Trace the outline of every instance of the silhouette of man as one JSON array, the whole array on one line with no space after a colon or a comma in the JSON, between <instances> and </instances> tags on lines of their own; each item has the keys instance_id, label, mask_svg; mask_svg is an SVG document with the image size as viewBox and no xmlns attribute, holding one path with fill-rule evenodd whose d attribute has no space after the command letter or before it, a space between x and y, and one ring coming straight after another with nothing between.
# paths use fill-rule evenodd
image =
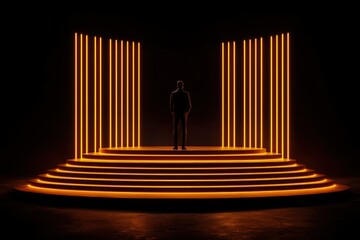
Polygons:
<instances>
[{"instance_id":1,"label":"silhouette of man","mask_svg":"<svg viewBox=\"0 0 360 240\"><path fill-rule=\"evenodd\" d=\"M172 113L173 117L173 142L174 146L173 149L176 150L178 149L178 138L179 122L182 130L182 135L181 142L182 150L186 150L187 128L187 118L192 106L190 97L190 93L184 90L184 83L181 79L177 83L177 90L173 91L170 95L170 109Z\"/></svg>"}]
</instances>

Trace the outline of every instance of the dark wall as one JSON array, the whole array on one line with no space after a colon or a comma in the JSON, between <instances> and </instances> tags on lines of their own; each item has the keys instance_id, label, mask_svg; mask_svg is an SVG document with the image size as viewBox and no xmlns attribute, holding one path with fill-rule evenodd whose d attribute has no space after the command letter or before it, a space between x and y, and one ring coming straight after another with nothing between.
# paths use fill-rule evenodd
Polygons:
<instances>
[{"instance_id":1,"label":"dark wall","mask_svg":"<svg viewBox=\"0 0 360 240\"><path fill-rule=\"evenodd\" d=\"M220 42L268 36L281 33L290 32L292 49L291 64L291 141L292 157L312 168L332 176L350 176L359 174L359 160L358 146L359 122L356 90L359 47L353 34L356 30L357 16L350 13L340 19L332 14L319 15L313 14L262 14L248 13L237 16L217 17L187 17L145 18L121 16L115 13L72 12L59 14L43 13L20 13L11 19L1 19L5 24L3 31L3 58L5 62L2 80L2 102L3 134L1 172L5 174L36 174L51 168L73 156L73 36L74 32L110 38L142 42L143 60L142 118L143 145L171 145L171 116L168 110L169 92L174 90L178 79L183 79L187 90L192 94L193 108L189 121L189 145L220 145L220 65L219 60Z\"/></svg>"}]
</instances>

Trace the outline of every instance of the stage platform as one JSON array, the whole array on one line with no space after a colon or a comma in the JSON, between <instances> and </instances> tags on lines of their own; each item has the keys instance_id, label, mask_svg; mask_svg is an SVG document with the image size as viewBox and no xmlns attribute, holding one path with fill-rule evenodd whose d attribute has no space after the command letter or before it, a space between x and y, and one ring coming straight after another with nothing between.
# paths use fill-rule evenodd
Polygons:
<instances>
[{"instance_id":1,"label":"stage platform","mask_svg":"<svg viewBox=\"0 0 360 240\"><path fill-rule=\"evenodd\" d=\"M217 146L188 146L186 150L173 150L171 146L145 146L141 147L117 148L103 148L97 153L84 153L81 159L67 159L66 162L34 178L29 180L27 184L17 186L15 190L25 193L56 196L122 199L228 199L303 196L336 193L346 191L350 187L339 184L322 174L308 168L294 159L284 159L280 154L267 152L266 149L258 148L225 147Z\"/></svg>"}]
</instances>

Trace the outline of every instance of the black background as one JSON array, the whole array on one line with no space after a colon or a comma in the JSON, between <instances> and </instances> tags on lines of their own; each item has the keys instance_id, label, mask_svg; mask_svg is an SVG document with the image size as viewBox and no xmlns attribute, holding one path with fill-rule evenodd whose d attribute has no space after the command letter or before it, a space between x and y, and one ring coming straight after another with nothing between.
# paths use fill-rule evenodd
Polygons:
<instances>
[{"instance_id":1,"label":"black background","mask_svg":"<svg viewBox=\"0 0 360 240\"><path fill-rule=\"evenodd\" d=\"M359 164L358 137L359 133L358 94L359 45L356 37L358 16L350 11L341 13L313 12L299 14L280 12L274 13L244 12L232 16L171 14L164 16L155 13L148 17L137 15L123 14L119 11L15 11L8 17L2 17L2 50L1 113L2 119L1 172L5 174L39 174L73 156L73 37L75 32L108 38L141 42L143 59L142 85L142 145L171 145L171 116L168 110L169 93L174 90L178 79L184 79L185 89L191 92L194 106L189 121L189 145L219 145L220 131L219 48L222 41L239 41L289 32L291 36L291 144L292 158L330 176L359 176Z\"/></svg>"}]
</instances>

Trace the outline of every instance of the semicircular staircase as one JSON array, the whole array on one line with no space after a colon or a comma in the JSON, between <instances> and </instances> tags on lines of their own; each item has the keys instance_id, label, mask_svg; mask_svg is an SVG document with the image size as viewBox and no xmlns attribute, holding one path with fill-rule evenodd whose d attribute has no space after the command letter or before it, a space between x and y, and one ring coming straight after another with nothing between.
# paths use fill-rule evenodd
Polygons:
<instances>
[{"instance_id":1,"label":"semicircular staircase","mask_svg":"<svg viewBox=\"0 0 360 240\"><path fill-rule=\"evenodd\" d=\"M250 148L207 146L189 146L187 150L172 150L171 146L144 146L146 147L123 148L102 148L99 152L83 154L82 159L69 159L64 163L28 181L28 183L17 187L19 191L43 194L67 196L114 198L190 199L231 198L248 198L307 195L337 192L347 190L347 186L339 185L332 180L312 169L307 168L293 159L284 159L280 154L266 152L266 149L256 148Z\"/></svg>"}]
</instances>

